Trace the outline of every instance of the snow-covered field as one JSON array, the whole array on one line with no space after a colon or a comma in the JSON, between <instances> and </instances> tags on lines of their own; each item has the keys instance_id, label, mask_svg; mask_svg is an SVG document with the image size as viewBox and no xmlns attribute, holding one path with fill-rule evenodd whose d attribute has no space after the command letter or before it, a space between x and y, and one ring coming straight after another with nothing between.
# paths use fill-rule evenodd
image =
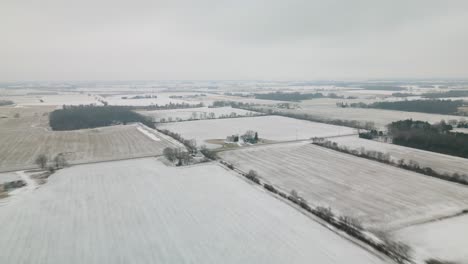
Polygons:
<instances>
[{"instance_id":1,"label":"snow-covered field","mask_svg":"<svg viewBox=\"0 0 468 264\"><path fill-rule=\"evenodd\" d=\"M105 101L110 105L115 105L138 106L147 106L152 104L159 105L164 105L172 103L174 104L179 103L183 103L194 104L199 102L192 102L180 99L174 99L169 97L172 95L179 95L176 93L172 94L168 94L156 93L155 94L149 93L145 93L141 94L121 94L108 96L101 98ZM155 95L158 97L156 98L132 99L122 99L122 97L127 97L129 98L138 95Z\"/></svg>"},{"instance_id":2,"label":"snow-covered field","mask_svg":"<svg viewBox=\"0 0 468 264\"><path fill-rule=\"evenodd\" d=\"M229 107L210 108L206 107L199 108L178 109L166 110L140 111L139 113L153 118L157 123L163 119L167 121L170 119L174 121L179 120L201 119L205 119L209 118L211 113L214 113L214 118L218 118L224 116L228 116L234 113L238 116L252 116L258 114L258 113L241 109Z\"/></svg>"},{"instance_id":3,"label":"snow-covered field","mask_svg":"<svg viewBox=\"0 0 468 264\"><path fill-rule=\"evenodd\" d=\"M244 171L252 169L257 171L260 177L288 192L294 189L312 205L330 206L334 211L360 219L365 225L382 229L393 229L437 217L454 214L468 208L468 191L467 187L401 169L306 143L290 143L249 148L223 152L219 154L222 158Z\"/></svg>"},{"instance_id":4,"label":"snow-covered field","mask_svg":"<svg viewBox=\"0 0 468 264\"><path fill-rule=\"evenodd\" d=\"M5 98L13 101L17 104L23 106L52 106L73 105L84 105L91 104L102 105L96 98L95 96L86 94L80 94L78 93L74 94L64 93L66 94L46 95L32 95L10 96Z\"/></svg>"},{"instance_id":5,"label":"snow-covered field","mask_svg":"<svg viewBox=\"0 0 468 264\"><path fill-rule=\"evenodd\" d=\"M337 126L300 120L296 119L277 116L262 116L260 117L232 118L228 119L204 120L196 121L159 124L157 129L167 129L171 131L179 133L186 139L196 139L198 145L206 144L209 147L219 147L219 145L207 144L206 140L213 139L223 139L234 134L243 134L248 130L252 130L258 132L259 138L276 141L287 141L305 139L309 139L313 137L327 137L332 136L354 134L355 130L347 127Z\"/></svg>"},{"instance_id":6,"label":"snow-covered field","mask_svg":"<svg viewBox=\"0 0 468 264\"><path fill-rule=\"evenodd\" d=\"M5 182L10 182L14 181L21 180L21 178L17 173L13 172L8 172L6 173L0 173L0 184L7 183Z\"/></svg>"},{"instance_id":7,"label":"snow-covered field","mask_svg":"<svg viewBox=\"0 0 468 264\"><path fill-rule=\"evenodd\" d=\"M319 99L315 100L310 100L301 105L301 109L288 110L286 109L274 109L282 112L301 113L305 113L318 118L329 119L351 120L362 121L362 122L369 121L374 122L376 127L380 129L385 129L388 124L392 122L405 119L409 119L425 121L432 123L440 122L442 120L460 120L464 118L462 116L446 115L411 112L388 110L361 108L345 108L337 107L335 103L348 100Z\"/></svg>"},{"instance_id":8,"label":"snow-covered field","mask_svg":"<svg viewBox=\"0 0 468 264\"><path fill-rule=\"evenodd\" d=\"M180 168L166 166L154 159L137 159L137 160L81 165L61 170L51 176L47 183L0 208L0 263L73 264L140 263L309 263L314 262L324 264L351 263L384 263L385 261L327 229L293 208L217 165L209 164Z\"/></svg>"},{"instance_id":9,"label":"snow-covered field","mask_svg":"<svg viewBox=\"0 0 468 264\"><path fill-rule=\"evenodd\" d=\"M167 137L153 130L143 133L137 129L143 129L136 125L118 126L72 131L50 131L43 128L31 127L26 129L12 130L0 130L0 171L16 170L35 167L34 162L35 158L40 154L45 154L51 159L56 155L60 153L64 154L66 159L71 163L76 163L118 159L147 156L152 155L160 155L165 147L172 147L176 146L173 140L166 140ZM157 142L154 138L158 138Z\"/></svg>"},{"instance_id":10,"label":"snow-covered field","mask_svg":"<svg viewBox=\"0 0 468 264\"><path fill-rule=\"evenodd\" d=\"M437 258L462 264L468 263L468 251L467 247L468 243L468 215L465 215L428 223L409 227L398 231L395 235L397 238L411 245L414 251L414 256L418 259L424 260L430 258Z\"/></svg>"},{"instance_id":11,"label":"snow-covered field","mask_svg":"<svg viewBox=\"0 0 468 264\"><path fill-rule=\"evenodd\" d=\"M331 139L331 141L338 143L339 146L346 146L351 149L355 149L359 150L363 147L366 150L379 151L385 153L389 153L391 157L394 161L398 161L399 159L412 160L417 162L421 167L429 167L441 173L447 173L451 174L455 173L464 174L468 174L468 159L421 150L397 145L359 138L358 136L348 136L344 137L339 137Z\"/></svg>"}]
</instances>

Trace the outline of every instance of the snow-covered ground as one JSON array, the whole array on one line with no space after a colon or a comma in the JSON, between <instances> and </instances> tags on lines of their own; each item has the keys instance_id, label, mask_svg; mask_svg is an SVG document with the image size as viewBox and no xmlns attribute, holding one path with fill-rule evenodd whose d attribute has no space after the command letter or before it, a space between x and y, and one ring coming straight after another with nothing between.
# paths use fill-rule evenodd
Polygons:
<instances>
[{"instance_id":1,"label":"snow-covered ground","mask_svg":"<svg viewBox=\"0 0 468 264\"><path fill-rule=\"evenodd\" d=\"M210 113L214 113L214 118L218 118L224 116L228 116L234 113L238 116L247 116L259 114L254 112L230 107L224 107L214 108L202 107L200 108L177 109L165 110L141 111L138 112L141 114L152 117L157 122L161 121L161 119L165 119L167 122L170 118L173 121L179 120L202 119L206 119L210 117Z\"/></svg>"},{"instance_id":2,"label":"snow-covered ground","mask_svg":"<svg viewBox=\"0 0 468 264\"><path fill-rule=\"evenodd\" d=\"M172 103L175 104L179 103L183 103L194 104L199 102L192 102L180 99L174 99L169 97L172 95L178 95L177 93L171 94L166 94L158 93L152 94L145 93L141 94L123 94L113 95L101 98L102 100L106 101L110 105L115 105L138 106L147 106L152 104L159 105L164 105ZM126 97L130 98L138 95L155 95L158 97L156 98L132 99L122 99L122 97Z\"/></svg>"},{"instance_id":3,"label":"snow-covered ground","mask_svg":"<svg viewBox=\"0 0 468 264\"><path fill-rule=\"evenodd\" d=\"M77 94L63 93L65 94L45 95L31 95L13 96L7 97L8 100L12 100L17 104L23 106L56 106L60 107L63 105L84 105L91 104L102 105L96 98L95 96L91 95L76 93Z\"/></svg>"},{"instance_id":4,"label":"snow-covered ground","mask_svg":"<svg viewBox=\"0 0 468 264\"><path fill-rule=\"evenodd\" d=\"M313 137L324 137L342 135L346 135L356 133L355 130L347 127L330 125L326 124L306 121L296 119L277 116L262 116L260 117L234 118L228 119L206 120L186 122L167 123L158 125L158 129L167 129L171 131L179 133L186 139L196 139L199 146L205 144L209 147L214 148L219 147L219 145L207 144L206 140L213 139L224 139L228 136L236 134L243 134L248 130L252 130L258 132L258 136L262 139L278 141L287 141L305 139L309 139Z\"/></svg>"},{"instance_id":5,"label":"snow-covered ground","mask_svg":"<svg viewBox=\"0 0 468 264\"><path fill-rule=\"evenodd\" d=\"M424 260L430 258L438 258L443 260L452 261L456 263L464 264L468 263L468 215L465 215L419 225L413 226L400 230L395 234L397 238L411 245L414 251L414 255L417 259Z\"/></svg>"},{"instance_id":6,"label":"snow-covered ground","mask_svg":"<svg viewBox=\"0 0 468 264\"><path fill-rule=\"evenodd\" d=\"M179 168L166 166L154 159L133 160L76 166L58 171L50 177L47 184L0 208L0 263L34 263L38 264L85 263L91 264L122 263L307 263L314 262L324 264L351 263L386 263L382 259L334 233L288 205L274 198L262 189L253 185L215 164L208 164Z\"/></svg>"},{"instance_id":7,"label":"snow-covered ground","mask_svg":"<svg viewBox=\"0 0 468 264\"><path fill-rule=\"evenodd\" d=\"M365 159L306 143L289 143L261 146L218 153L221 157L243 171L256 170L261 178L288 192L294 189L312 205L330 206L335 212L360 219L366 226L391 230L430 219L457 213L468 208L468 187L441 180Z\"/></svg>"},{"instance_id":8,"label":"snow-covered ground","mask_svg":"<svg viewBox=\"0 0 468 264\"><path fill-rule=\"evenodd\" d=\"M468 128L455 128L451 131L454 132L463 133L468 134Z\"/></svg>"},{"instance_id":9,"label":"snow-covered ground","mask_svg":"<svg viewBox=\"0 0 468 264\"><path fill-rule=\"evenodd\" d=\"M300 104L301 109L288 110L286 109L273 109L275 110L285 112L308 114L314 117L325 119L354 120L363 122L367 121L374 122L376 127L379 129L386 129L386 125L392 122L405 119L409 119L425 121L432 123L440 122L442 120L460 120L465 118L461 116L445 115L424 113L388 110L364 108L343 108L335 106L337 102L345 102L351 100L321 99L314 100L309 100ZM368 102L375 101L373 100L368 100ZM360 102L364 100L356 100Z\"/></svg>"},{"instance_id":10,"label":"snow-covered ground","mask_svg":"<svg viewBox=\"0 0 468 264\"><path fill-rule=\"evenodd\" d=\"M21 178L17 173L13 172L9 172L5 173L0 173L0 184L2 184L8 182L16 181L21 180Z\"/></svg>"},{"instance_id":11,"label":"snow-covered ground","mask_svg":"<svg viewBox=\"0 0 468 264\"><path fill-rule=\"evenodd\" d=\"M180 146L180 144L171 142L174 140L166 140L166 136L162 135L158 132L137 124L132 125L107 127L92 129L87 129L72 131L51 131L38 127L31 127L24 129L13 129L0 130L0 171L16 170L35 167L34 161L39 154L46 154L50 159L62 152L69 163L76 163L139 157L162 154L163 148L170 147ZM139 129L145 130L148 133L142 133Z\"/></svg>"},{"instance_id":12,"label":"snow-covered ground","mask_svg":"<svg viewBox=\"0 0 468 264\"><path fill-rule=\"evenodd\" d=\"M345 137L339 137L331 139L331 141L338 143L339 146L346 146L351 149L355 149L360 150L362 147L366 150L379 151L385 153L389 153L391 157L394 161L398 161L400 159L404 159L407 161L412 160L417 162L421 167L429 167L441 173L447 173L451 174L456 173L468 175L468 159L427 151L381 142L359 138L358 136L347 136Z\"/></svg>"}]
</instances>

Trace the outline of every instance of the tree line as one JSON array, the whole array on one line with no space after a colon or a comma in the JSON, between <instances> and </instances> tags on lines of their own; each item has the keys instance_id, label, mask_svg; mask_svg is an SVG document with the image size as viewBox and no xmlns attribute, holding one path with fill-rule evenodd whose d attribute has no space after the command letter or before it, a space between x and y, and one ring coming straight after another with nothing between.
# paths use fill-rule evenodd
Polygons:
<instances>
[{"instance_id":1,"label":"tree line","mask_svg":"<svg viewBox=\"0 0 468 264\"><path fill-rule=\"evenodd\" d=\"M448 114L459 115L463 114L459 112L459 108L463 106L464 104L463 100L404 100L406 101L384 102L377 102L369 104L363 103L353 103L349 104L345 103L340 103L336 105L340 107L369 108L373 108L391 110L395 110L413 112L418 112L440 114Z\"/></svg>"},{"instance_id":2,"label":"tree line","mask_svg":"<svg viewBox=\"0 0 468 264\"><path fill-rule=\"evenodd\" d=\"M49 124L53 130L71 130L91 128L121 124L126 124L132 122L140 122L150 127L154 128L154 125L149 118L146 117L133 111L131 107L123 106L106 106L84 105L78 106L65 106L61 109L55 110L49 114Z\"/></svg>"},{"instance_id":3,"label":"tree line","mask_svg":"<svg viewBox=\"0 0 468 264\"><path fill-rule=\"evenodd\" d=\"M392 160L389 153L385 153L378 151L367 150L364 148L359 149L361 150L351 149L345 146L341 146L334 142L320 138L313 138L313 144L355 156L372 160L391 165L404 169L445 180L462 184L468 185L468 175L464 174L455 173L451 174L445 173L443 174L436 171L429 167L421 167L416 161L400 159L397 161Z\"/></svg>"},{"instance_id":4,"label":"tree line","mask_svg":"<svg viewBox=\"0 0 468 264\"><path fill-rule=\"evenodd\" d=\"M307 200L300 196L297 191L293 190L288 194L270 184L262 182L256 171L251 170L247 173L238 170L230 163L223 160L219 162L232 170L237 170L242 176L265 189L275 195L277 195L297 205L304 210L320 218L332 226L365 243L396 261L398 263L407 263L411 261L411 247L402 242L392 240L386 232L372 230L373 235L369 235L369 231L364 229L361 223L358 219L348 216L343 215L339 216L334 213L329 207L318 206L314 208L309 204Z\"/></svg>"},{"instance_id":5,"label":"tree line","mask_svg":"<svg viewBox=\"0 0 468 264\"><path fill-rule=\"evenodd\" d=\"M339 98L343 99L346 97L342 96L338 96L338 95L334 93L331 93L327 95L325 95L321 93L304 93L294 92L290 93L276 92L271 92L273 93L268 93L254 94L254 97L257 99L271 100L286 101L298 101L314 99L319 98Z\"/></svg>"}]
</instances>

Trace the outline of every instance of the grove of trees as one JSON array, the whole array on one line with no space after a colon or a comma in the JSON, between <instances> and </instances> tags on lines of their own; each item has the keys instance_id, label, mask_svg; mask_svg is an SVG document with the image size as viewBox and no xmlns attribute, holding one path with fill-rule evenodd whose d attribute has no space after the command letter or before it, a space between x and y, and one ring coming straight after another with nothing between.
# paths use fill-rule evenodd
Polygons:
<instances>
[{"instance_id":1,"label":"grove of trees","mask_svg":"<svg viewBox=\"0 0 468 264\"><path fill-rule=\"evenodd\" d=\"M462 100L404 100L406 101L383 102L376 102L371 104L359 103L353 103L349 104L349 107L370 108L374 108L392 110L406 111L411 112L419 112L441 114L459 114L459 107L462 107L464 104Z\"/></svg>"},{"instance_id":2,"label":"grove of trees","mask_svg":"<svg viewBox=\"0 0 468 264\"><path fill-rule=\"evenodd\" d=\"M140 122L150 127L154 128L154 125L149 118L135 112L130 107L124 106L106 106L84 105L78 106L63 106L63 109L54 110L49 116L49 124L53 130L74 130L79 129L92 128L117 124L126 124L132 122Z\"/></svg>"},{"instance_id":3,"label":"grove of trees","mask_svg":"<svg viewBox=\"0 0 468 264\"><path fill-rule=\"evenodd\" d=\"M468 158L468 134L450 132L451 126L442 122L433 126L427 122L419 121L414 121L410 119L408 120L403 120L392 123L388 125L388 133L393 139L394 144L426 150L440 153Z\"/></svg>"}]
</instances>

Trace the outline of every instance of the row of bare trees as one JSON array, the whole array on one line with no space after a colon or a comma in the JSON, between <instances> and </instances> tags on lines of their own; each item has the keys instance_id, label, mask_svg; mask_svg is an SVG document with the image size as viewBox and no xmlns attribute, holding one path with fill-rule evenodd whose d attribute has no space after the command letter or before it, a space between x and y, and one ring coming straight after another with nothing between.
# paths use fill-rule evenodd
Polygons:
<instances>
[{"instance_id":1,"label":"row of bare trees","mask_svg":"<svg viewBox=\"0 0 468 264\"><path fill-rule=\"evenodd\" d=\"M42 169L46 169L47 167L50 171L66 167L68 163L63 153L59 153L51 160L52 164L48 167L49 163L50 163L48 158L45 154L41 154L37 156L35 160L35 164L39 166Z\"/></svg>"}]
</instances>

